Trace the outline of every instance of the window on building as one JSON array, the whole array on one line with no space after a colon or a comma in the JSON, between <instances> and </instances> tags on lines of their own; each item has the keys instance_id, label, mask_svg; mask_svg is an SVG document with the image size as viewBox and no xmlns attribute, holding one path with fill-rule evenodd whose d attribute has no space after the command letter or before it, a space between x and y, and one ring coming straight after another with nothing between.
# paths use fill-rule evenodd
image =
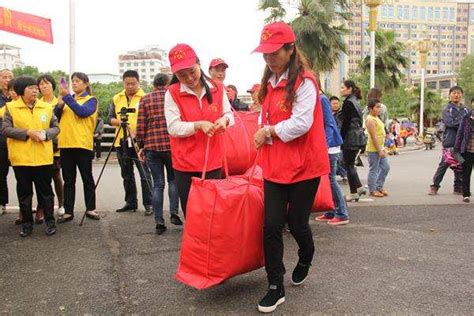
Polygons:
<instances>
[{"instance_id":1,"label":"window on building","mask_svg":"<svg viewBox=\"0 0 474 316\"><path fill-rule=\"evenodd\" d=\"M135 63L132 65L137 66L140 64L138 62L133 62Z\"/></svg>"},{"instance_id":2,"label":"window on building","mask_svg":"<svg viewBox=\"0 0 474 316\"><path fill-rule=\"evenodd\" d=\"M443 19L444 21L449 20L449 8L445 7L443 9Z\"/></svg>"},{"instance_id":3,"label":"window on building","mask_svg":"<svg viewBox=\"0 0 474 316\"><path fill-rule=\"evenodd\" d=\"M425 20L426 18L426 8L424 7L420 7L419 12L419 16L420 20Z\"/></svg>"},{"instance_id":4,"label":"window on building","mask_svg":"<svg viewBox=\"0 0 474 316\"><path fill-rule=\"evenodd\" d=\"M150 66L154 66L154 62L152 61L150 61L149 64Z\"/></svg>"},{"instance_id":5,"label":"window on building","mask_svg":"<svg viewBox=\"0 0 474 316\"><path fill-rule=\"evenodd\" d=\"M403 6L399 5L397 7L397 18L399 19L403 19Z\"/></svg>"},{"instance_id":6,"label":"window on building","mask_svg":"<svg viewBox=\"0 0 474 316\"><path fill-rule=\"evenodd\" d=\"M433 18L433 7L428 7L427 18L430 20L434 19Z\"/></svg>"},{"instance_id":7,"label":"window on building","mask_svg":"<svg viewBox=\"0 0 474 316\"><path fill-rule=\"evenodd\" d=\"M436 7L434 12L435 12L434 14L435 20L439 21L441 18L441 8L437 7Z\"/></svg>"},{"instance_id":8,"label":"window on building","mask_svg":"<svg viewBox=\"0 0 474 316\"><path fill-rule=\"evenodd\" d=\"M434 83L434 86L433 86L429 84L428 83L429 88L436 89L436 83ZM439 72L436 70L432 70L432 74L436 74Z\"/></svg>"},{"instance_id":9,"label":"window on building","mask_svg":"<svg viewBox=\"0 0 474 316\"><path fill-rule=\"evenodd\" d=\"M146 69L142 68L141 71L143 74L146 72Z\"/></svg>"},{"instance_id":10,"label":"window on building","mask_svg":"<svg viewBox=\"0 0 474 316\"><path fill-rule=\"evenodd\" d=\"M412 9L412 19L416 20L417 18L418 20L418 8L417 6L413 6Z\"/></svg>"},{"instance_id":11,"label":"window on building","mask_svg":"<svg viewBox=\"0 0 474 316\"><path fill-rule=\"evenodd\" d=\"M382 18L386 18L387 16L387 7L386 5L382 5L381 12L381 14Z\"/></svg>"},{"instance_id":12,"label":"window on building","mask_svg":"<svg viewBox=\"0 0 474 316\"><path fill-rule=\"evenodd\" d=\"M451 81L449 80L443 80L439 82L439 85L440 89L447 89L451 88Z\"/></svg>"},{"instance_id":13,"label":"window on building","mask_svg":"<svg viewBox=\"0 0 474 316\"><path fill-rule=\"evenodd\" d=\"M126 63L127 67L130 67L132 65L130 64L132 63L128 62Z\"/></svg>"},{"instance_id":14,"label":"window on building","mask_svg":"<svg viewBox=\"0 0 474 316\"><path fill-rule=\"evenodd\" d=\"M146 64L145 60L144 62L143 60L141 63L142 66L145 66Z\"/></svg>"},{"instance_id":15,"label":"window on building","mask_svg":"<svg viewBox=\"0 0 474 316\"><path fill-rule=\"evenodd\" d=\"M409 20L410 18L410 10L409 6L405 5L407 6L404 6L404 19Z\"/></svg>"},{"instance_id":16,"label":"window on building","mask_svg":"<svg viewBox=\"0 0 474 316\"><path fill-rule=\"evenodd\" d=\"M394 14L395 9L393 5L390 5L388 8L389 17L392 18L396 17L395 16L395 12Z\"/></svg>"},{"instance_id":17,"label":"window on building","mask_svg":"<svg viewBox=\"0 0 474 316\"><path fill-rule=\"evenodd\" d=\"M455 9L453 8L449 8L449 20L451 21L455 21Z\"/></svg>"},{"instance_id":18,"label":"window on building","mask_svg":"<svg viewBox=\"0 0 474 316\"><path fill-rule=\"evenodd\" d=\"M155 69L154 68L150 68L150 72L153 73L155 72Z\"/></svg>"}]
</instances>

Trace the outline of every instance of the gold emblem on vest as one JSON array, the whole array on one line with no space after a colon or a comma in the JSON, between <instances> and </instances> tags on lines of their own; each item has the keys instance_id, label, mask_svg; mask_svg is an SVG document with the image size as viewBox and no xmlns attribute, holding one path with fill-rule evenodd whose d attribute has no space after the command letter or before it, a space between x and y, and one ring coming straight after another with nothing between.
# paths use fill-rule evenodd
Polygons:
<instances>
[{"instance_id":1,"label":"gold emblem on vest","mask_svg":"<svg viewBox=\"0 0 474 316\"><path fill-rule=\"evenodd\" d=\"M289 110L288 106L286 105L284 101L279 101L277 104L277 108L282 112L287 113Z\"/></svg>"},{"instance_id":2,"label":"gold emblem on vest","mask_svg":"<svg viewBox=\"0 0 474 316\"><path fill-rule=\"evenodd\" d=\"M217 112L217 106L216 104L212 104L210 105L209 106L209 110L213 112Z\"/></svg>"}]
</instances>

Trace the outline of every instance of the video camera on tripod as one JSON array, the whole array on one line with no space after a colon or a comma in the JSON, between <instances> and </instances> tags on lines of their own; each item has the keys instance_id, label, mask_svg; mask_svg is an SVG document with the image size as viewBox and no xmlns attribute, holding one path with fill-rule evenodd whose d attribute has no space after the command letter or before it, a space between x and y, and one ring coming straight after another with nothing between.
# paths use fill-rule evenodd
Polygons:
<instances>
[{"instance_id":1,"label":"video camera on tripod","mask_svg":"<svg viewBox=\"0 0 474 316\"><path fill-rule=\"evenodd\" d=\"M128 123L128 119L129 113L135 113L137 109L133 108L122 107L118 113L117 111L117 115L119 115L122 127L124 128L127 124Z\"/></svg>"}]
</instances>

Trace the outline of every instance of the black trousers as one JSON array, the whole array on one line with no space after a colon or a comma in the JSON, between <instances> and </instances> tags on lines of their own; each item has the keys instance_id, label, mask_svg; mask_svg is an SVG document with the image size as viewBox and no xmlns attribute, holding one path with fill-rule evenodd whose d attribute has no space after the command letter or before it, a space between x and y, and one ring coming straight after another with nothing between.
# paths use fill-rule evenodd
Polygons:
<instances>
[{"instance_id":1,"label":"black trousers","mask_svg":"<svg viewBox=\"0 0 474 316\"><path fill-rule=\"evenodd\" d=\"M24 225L33 225L32 203L33 191L33 183L37 195L38 203L44 211L45 220L47 223L54 222L54 196L51 184L52 180L52 168L51 164L46 166L30 167L17 166L13 167L17 183L17 192L19 204L23 222Z\"/></svg>"},{"instance_id":2,"label":"black trousers","mask_svg":"<svg viewBox=\"0 0 474 316\"><path fill-rule=\"evenodd\" d=\"M320 181L320 177L291 184L279 184L264 180L264 206L265 210L264 229L264 241L265 267L269 284L272 285L282 286L285 272L285 267L283 261L283 242L282 233L285 222L287 222L291 233L295 239L299 247L298 256L301 263L309 265L312 261L315 249L311 229L309 225L309 220L310 212Z\"/></svg>"},{"instance_id":3,"label":"black trousers","mask_svg":"<svg viewBox=\"0 0 474 316\"><path fill-rule=\"evenodd\" d=\"M96 158L100 158L101 156L102 150L101 145L102 139L100 139L94 138L94 149Z\"/></svg>"},{"instance_id":4,"label":"black trousers","mask_svg":"<svg viewBox=\"0 0 474 316\"><path fill-rule=\"evenodd\" d=\"M357 193L357 189L362 186L362 185L357 172L357 168L355 166L355 161L359 150L351 150L343 149L343 160L344 166L347 172L347 176L351 193Z\"/></svg>"},{"instance_id":5,"label":"black trousers","mask_svg":"<svg viewBox=\"0 0 474 316\"><path fill-rule=\"evenodd\" d=\"M462 155L465 161L464 162L462 166L463 168L462 182L463 188L463 197L470 197L471 195L470 187L470 183L472 171L474 164L474 153L467 152L463 154Z\"/></svg>"},{"instance_id":6,"label":"black trousers","mask_svg":"<svg viewBox=\"0 0 474 316\"><path fill-rule=\"evenodd\" d=\"M449 168L449 164L445 161L443 157L441 157L441 160L433 177L433 186L439 189L445 174ZM455 190L462 187L463 185L463 171L461 170L455 170L454 173L454 188Z\"/></svg>"},{"instance_id":7,"label":"black trousers","mask_svg":"<svg viewBox=\"0 0 474 316\"><path fill-rule=\"evenodd\" d=\"M65 213L73 215L74 213L75 199L75 192L77 169L78 168L82 179L85 203L87 211L91 211L96 209L96 204L95 185L92 170L93 151L79 148L69 148L65 149L61 149L61 166L64 183L64 203Z\"/></svg>"},{"instance_id":8,"label":"black trousers","mask_svg":"<svg viewBox=\"0 0 474 316\"><path fill-rule=\"evenodd\" d=\"M201 177L203 173L199 172L184 172L175 170L175 179L177 187L183 213L186 217L186 210L191 184L191 177ZM206 179L222 179L222 173L221 169L215 169L217 170L210 171L206 173Z\"/></svg>"},{"instance_id":9,"label":"black trousers","mask_svg":"<svg viewBox=\"0 0 474 316\"><path fill-rule=\"evenodd\" d=\"M7 178L9 170L10 164L8 157L8 151L6 147L3 146L5 145L0 145L0 205L4 205L8 204L9 200Z\"/></svg>"},{"instance_id":10,"label":"black trousers","mask_svg":"<svg viewBox=\"0 0 474 316\"><path fill-rule=\"evenodd\" d=\"M152 200L150 184L152 184L150 172L146 167L144 169L138 158L137 154L133 148L128 148L124 149L121 147L116 147L117 155L120 167L121 167L121 175L123 180L123 184L125 192L125 201L128 206L135 208L138 206L137 191L134 169L134 163L139 172L142 192L142 202L145 207L152 205Z\"/></svg>"}]
</instances>

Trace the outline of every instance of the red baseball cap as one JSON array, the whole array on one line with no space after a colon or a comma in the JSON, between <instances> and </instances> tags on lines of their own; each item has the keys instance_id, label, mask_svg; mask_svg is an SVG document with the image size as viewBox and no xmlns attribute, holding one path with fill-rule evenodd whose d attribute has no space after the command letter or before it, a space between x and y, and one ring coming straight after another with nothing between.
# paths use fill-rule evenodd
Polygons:
<instances>
[{"instance_id":1,"label":"red baseball cap","mask_svg":"<svg viewBox=\"0 0 474 316\"><path fill-rule=\"evenodd\" d=\"M260 41L260 45L252 52L267 53L272 53L283 47L284 44L290 43L294 43L296 39L293 30L287 23L283 22L276 22L265 25L262 31Z\"/></svg>"},{"instance_id":2,"label":"red baseball cap","mask_svg":"<svg viewBox=\"0 0 474 316\"><path fill-rule=\"evenodd\" d=\"M255 84L248 90L246 91L249 93L254 93L254 92L259 90L260 88L260 84Z\"/></svg>"},{"instance_id":3,"label":"red baseball cap","mask_svg":"<svg viewBox=\"0 0 474 316\"><path fill-rule=\"evenodd\" d=\"M228 65L223 59L219 58L214 58L216 59L212 59L210 63L209 68L218 66L219 65L224 65L226 69L227 68L229 67Z\"/></svg>"},{"instance_id":4,"label":"red baseball cap","mask_svg":"<svg viewBox=\"0 0 474 316\"><path fill-rule=\"evenodd\" d=\"M185 44L178 44L172 48L169 53L169 59L171 67L172 72L175 73L183 69L190 68L194 66L197 62L197 57L195 52L189 45Z\"/></svg>"}]
</instances>

